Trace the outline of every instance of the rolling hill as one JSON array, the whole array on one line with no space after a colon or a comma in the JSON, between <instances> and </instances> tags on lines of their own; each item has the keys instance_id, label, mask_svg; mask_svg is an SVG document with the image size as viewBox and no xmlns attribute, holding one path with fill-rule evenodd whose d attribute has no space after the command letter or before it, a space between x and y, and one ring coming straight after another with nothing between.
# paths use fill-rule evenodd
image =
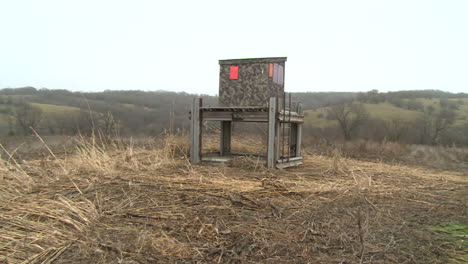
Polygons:
<instances>
[{"instance_id":1,"label":"rolling hill","mask_svg":"<svg viewBox=\"0 0 468 264\"><path fill-rule=\"evenodd\" d=\"M364 107L368 111L371 118L385 121L398 120L413 122L422 116L422 110L411 110L395 106L387 102L373 104L371 103L364 103ZM327 107L322 107L317 109L305 111L305 120L307 124L319 127L324 127L337 124L337 122L333 120L329 120L327 117ZM456 117L455 126L460 126L468 124L468 99L462 99L463 102L456 111L455 109ZM416 101L421 103L425 107L432 105L436 110L440 108L439 100L433 99L417 98ZM454 102L461 100L459 99L448 99Z\"/></svg>"}]
</instances>

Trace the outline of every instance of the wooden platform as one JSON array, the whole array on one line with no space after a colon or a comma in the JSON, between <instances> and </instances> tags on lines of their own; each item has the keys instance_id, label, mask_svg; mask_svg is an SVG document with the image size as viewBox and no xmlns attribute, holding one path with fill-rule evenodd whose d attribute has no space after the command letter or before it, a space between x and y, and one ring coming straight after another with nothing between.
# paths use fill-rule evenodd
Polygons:
<instances>
[{"instance_id":1,"label":"wooden platform","mask_svg":"<svg viewBox=\"0 0 468 264\"><path fill-rule=\"evenodd\" d=\"M247 106L245 107L201 107L201 110L204 111L212 111L225 112L223 111L232 112L232 111L239 112L268 112L268 107L258 107L250 106L252 107Z\"/></svg>"},{"instance_id":2,"label":"wooden platform","mask_svg":"<svg viewBox=\"0 0 468 264\"><path fill-rule=\"evenodd\" d=\"M200 109L202 117L204 121L225 121L248 122L254 122L267 123L269 120L269 113L268 108L258 107L201 107ZM298 113L293 111L280 111L277 116L279 122L296 123L304 123L304 115Z\"/></svg>"},{"instance_id":3,"label":"wooden platform","mask_svg":"<svg viewBox=\"0 0 468 264\"><path fill-rule=\"evenodd\" d=\"M265 162L268 168L285 168L295 166L302 164L301 149L302 126L304 122L304 116L302 113L301 105L297 104L293 112L290 95L289 106L287 107L286 103L282 103L282 110L279 106L279 99L275 97L271 97L268 102L268 107L258 106L220 107L203 107L201 98L194 98L190 117L191 121L191 138L190 161L193 163L198 163L203 161L214 162L226 162L236 155L236 153L231 153L231 144L232 122L251 122L268 123L268 128L267 151L266 155L252 154L244 153L241 155L254 156L259 156L265 159ZM202 139L202 124L207 121L217 121L221 123L220 144L219 152L217 155L201 153Z\"/></svg>"}]
</instances>

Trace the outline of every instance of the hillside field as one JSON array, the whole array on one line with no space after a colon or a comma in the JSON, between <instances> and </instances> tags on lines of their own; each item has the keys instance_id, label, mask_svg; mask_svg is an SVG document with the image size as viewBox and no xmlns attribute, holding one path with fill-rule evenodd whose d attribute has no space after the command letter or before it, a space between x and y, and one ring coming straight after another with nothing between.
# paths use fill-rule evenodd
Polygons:
<instances>
[{"instance_id":1,"label":"hillside field","mask_svg":"<svg viewBox=\"0 0 468 264\"><path fill-rule=\"evenodd\" d=\"M404 109L404 108L397 107L389 103L388 102L375 104L365 103L364 105L366 110L368 111L371 118L380 119L386 121L394 120L409 121L414 121L423 114L421 111ZM324 127L337 124L336 121L327 119L327 107L324 107L313 110L305 110L305 121L307 124L319 127ZM460 126L468 123L468 99L456 99L461 100L465 103L458 108L456 111L457 116L454 126ZM426 99L420 98L416 100L426 106L432 105L435 109L439 108L438 100L434 99Z\"/></svg>"},{"instance_id":2,"label":"hillside field","mask_svg":"<svg viewBox=\"0 0 468 264\"><path fill-rule=\"evenodd\" d=\"M33 103L30 105L40 108L42 111L42 115L41 120L44 124L51 116L55 116L57 115L66 117L71 118L78 115L80 110L79 108L59 105L47 104ZM0 113L0 128L2 131L7 131L9 127L9 118L14 126L15 122L15 118L13 113L17 107L9 105L0 103L0 110L3 110ZM1 132L0 135L2 135L5 133ZM6 111L9 110L9 112Z\"/></svg>"},{"instance_id":3,"label":"hillside field","mask_svg":"<svg viewBox=\"0 0 468 264\"><path fill-rule=\"evenodd\" d=\"M268 170L254 157L239 158L227 164L190 164L187 160L187 138L169 137L162 141L149 141L138 146L131 142L127 144L98 144L83 138L75 138L78 143L76 152L58 155L57 159L45 152L35 158L23 159L19 156L2 160L0 170L0 263L297 263L462 263L468 260L466 236L467 229L468 175L466 171L451 171L410 165L388 164L382 162L355 160L338 155L326 156L311 153L306 155L303 166L284 170Z\"/></svg>"}]
</instances>

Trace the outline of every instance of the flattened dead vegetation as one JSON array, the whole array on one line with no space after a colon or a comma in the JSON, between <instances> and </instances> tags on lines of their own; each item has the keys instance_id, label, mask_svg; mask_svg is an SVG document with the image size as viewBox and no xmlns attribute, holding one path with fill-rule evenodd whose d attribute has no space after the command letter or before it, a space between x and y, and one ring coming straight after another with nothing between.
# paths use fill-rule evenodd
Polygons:
<instances>
[{"instance_id":1,"label":"flattened dead vegetation","mask_svg":"<svg viewBox=\"0 0 468 264\"><path fill-rule=\"evenodd\" d=\"M47 156L40 160L22 161L12 158L3 160L0 170L0 262L11 263L355 263L461 263L466 255L466 247L457 247L431 227L452 224L467 224L468 202L468 178L466 173L366 162L342 158L311 155L305 157L305 166L284 170L267 170L254 164L257 160L248 158L225 165L192 165L187 162L185 144L180 138L169 138L161 148L155 149L136 148L131 145L98 147L92 142L83 142L77 154L55 158Z\"/></svg>"}]
</instances>

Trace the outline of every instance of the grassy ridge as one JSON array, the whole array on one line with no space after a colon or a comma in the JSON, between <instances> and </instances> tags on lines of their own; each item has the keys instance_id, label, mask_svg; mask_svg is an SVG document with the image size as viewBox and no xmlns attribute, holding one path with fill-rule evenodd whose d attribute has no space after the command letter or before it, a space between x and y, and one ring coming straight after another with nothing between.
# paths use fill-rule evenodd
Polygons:
<instances>
[{"instance_id":1,"label":"grassy ridge","mask_svg":"<svg viewBox=\"0 0 468 264\"><path fill-rule=\"evenodd\" d=\"M60 116L69 117L78 116L80 109L76 107L64 106L55 105L49 104L31 103L32 106L40 108L42 111L42 115L41 120L42 124L46 124L54 117ZM0 127L1 135L6 135L7 131L10 131L9 120L11 120L15 126L15 119L12 113L16 110L16 106L4 104L0 104Z\"/></svg>"},{"instance_id":2,"label":"grassy ridge","mask_svg":"<svg viewBox=\"0 0 468 264\"><path fill-rule=\"evenodd\" d=\"M414 121L423 114L421 111L404 109L385 102L385 103L372 104L366 103L364 105L366 109L369 113L371 118L380 119L387 121L393 120ZM315 110L305 110L305 122L308 124L319 127L324 127L336 124L336 121L327 119L327 108L323 107ZM468 123L468 99L463 99L464 104L460 105L458 110L456 110L457 117L456 118L455 126L460 126ZM417 101L421 103L426 107L432 105L436 110L440 108L439 101L438 99L428 99L418 98Z\"/></svg>"},{"instance_id":3,"label":"grassy ridge","mask_svg":"<svg viewBox=\"0 0 468 264\"><path fill-rule=\"evenodd\" d=\"M42 119L46 119L48 115L53 115L51 114L58 115L63 115L78 114L80 110L79 108L75 107L55 105L49 104L31 103L31 105L40 108L43 112L43 113ZM8 118L10 117L14 119L12 113L15 111L16 107L11 105L4 104L0 104L0 110L6 111L4 112L0 112L0 126L7 126L8 124ZM9 110L9 113L6 113L7 110Z\"/></svg>"},{"instance_id":4,"label":"grassy ridge","mask_svg":"<svg viewBox=\"0 0 468 264\"><path fill-rule=\"evenodd\" d=\"M76 107L64 106L48 104L32 103L32 105L38 107L42 110L44 114L74 114L78 113L80 109Z\"/></svg>"}]
</instances>

